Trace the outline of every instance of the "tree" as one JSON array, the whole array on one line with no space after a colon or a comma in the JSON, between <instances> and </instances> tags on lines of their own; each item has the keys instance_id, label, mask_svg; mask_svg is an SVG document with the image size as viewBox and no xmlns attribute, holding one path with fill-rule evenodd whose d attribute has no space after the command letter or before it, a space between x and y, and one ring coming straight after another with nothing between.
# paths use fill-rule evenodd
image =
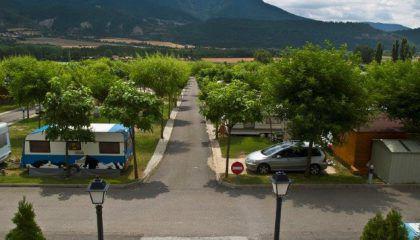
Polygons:
<instances>
[{"instance_id":1,"label":"tree","mask_svg":"<svg viewBox=\"0 0 420 240\"><path fill-rule=\"evenodd\" d=\"M64 163L70 176L72 167L68 159L68 154L69 142L94 142L94 135L90 130L90 116L93 109L93 100L90 94L90 90L86 87L82 86L78 86L74 83L66 84L58 78L55 78L51 81L52 87L51 91L47 93L46 99L44 103L45 111L45 121L48 126L46 130L46 138L51 141L60 140L65 142L65 156Z\"/></svg>"},{"instance_id":2,"label":"tree","mask_svg":"<svg viewBox=\"0 0 420 240\"><path fill-rule=\"evenodd\" d=\"M90 88L93 97L98 100L99 103L102 103L106 98L108 94L110 88L114 82L120 79L115 70L112 62L108 59L103 58L96 60L88 60L80 63L80 67L82 72L83 72L81 81L82 81L84 85ZM123 75L123 73L119 73Z\"/></svg>"},{"instance_id":3,"label":"tree","mask_svg":"<svg viewBox=\"0 0 420 240\"><path fill-rule=\"evenodd\" d=\"M408 240L408 233L402 220L400 213L393 209L387 215L385 220L379 212L374 218L370 219L364 228L364 230L360 239L363 240L392 240L396 239L401 240Z\"/></svg>"},{"instance_id":4,"label":"tree","mask_svg":"<svg viewBox=\"0 0 420 240\"><path fill-rule=\"evenodd\" d=\"M258 50L254 52L254 57L255 61L265 64L272 62L273 58L273 54L266 50Z\"/></svg>"},{"instance_id":5,"label":"tree","mask_svg":"<svg viewBox=\"0 0 420 240\"><path fill-rule=\"evenodd\" d=\"M360 45L362 46L357 46L354 52L357 54L359 54L361 58L363 63L368 64L372 62L374 58L375 54L375 51L370 47L366 45Z\"/></svg>"},{"instance_id":6,"label":"tree","mask_svg":"<svg viewBox=\"0 0 420 240\"><path fill-rule=\"evenodd\" d=\"M251 90L248 85L248 84L235 80L230 83L217 88L211 89L207 96L206 103L213 104L217 107L218 115L222 116L221 120L227 128L228 133L226 157L225 177L227 178L228 174L230 153L231 133L234 125L241 123L254 122L262 120L260 98L255 90Z\"/></svg>"},{"instance_id":7,"label":"tree","mask_svg":"<svg viewBox=\"0 0 420 240\"><path fill-rule=\"evenodd\" d=\"M152 130L152 123L161 118L160 112L160 108L162 104L156 96L150 93L143 92L135 87L134 83L130 82L117 81L113 84L101 110L104 115L110 119L114 119L119 121L126 127L131 128L131 133L130 133L133 146L134 169L135 179L139 178L136 152L135 145L136 147L135 128L139 129L143 131L148 131Z\"/></svg>"},{"instance_id":8,"label":"tree","mask_svg":"<svg viewBox=\"0 0 420 240\"><path fill-rule=\"evenodd\" d=\"M5 239L8 240L46 240L40 228L37 224L35 220L35 215L32 204L26 201L26 199L24 196L23 200L19 201L18 207L18 211L15 215L12 220L16 227L7 234Z\"/></svg>"},{"instance_id":9,"label":"tree","mask_svg":"<svg viewBox=\"0 0 420 240\"><path fill-rule=\"evenodd\" d=\"M277 104L281 107L279 114L285 116L289 123L288 128L293 138L309 142L307 161L306 176L310 176L312 150L315 143L323 143L326 138L333 142L339 142L343 133L347 132L367 121L369 98L362 84L360 71L357 65L347 60L347 49L325 49L312 45L307 45L301 49L294 50L291 54L284 56L282 60L271 65L267 70L266 76L272 87L275 94Z\"/></svg>"},{"instance_id":10,"label":"tree","mask_svg":"<svg viewBox=\"0 0 420 240\"><path fill-rule=\"evenodd\" d=\"M407 60L411 60L411 58L409 58L411 49L410 48L408 41L406 38L403 38L401 43L400 58L403 61Z\"/></svg>"},{"instance_id":11,"label":"tree","mask_svg":"<svg viewBox=\"0 0 420 240\"><path fill-rule=\"evenodd\" d=\"M396 40L393 45L392 52L392 61L395 62L398 60L399 56L399 42L400 41Z\"/></svg>"},{"instance_id":12,"label":"tree","mask_svg":"<svg viewBox=\"0 0 420 240\"><path fill-rule=\"evenodd\" d=\"M44 100L46 94L50 88L49 82L51 78L57 75L60 68L57 63L48 61L38 61L32 57L14 57L6 60L2 63L7 87L9 91L17 103L21 106L26 106L29 110L29 105L36 104L39 109L39 113L41 113L41 104ZM40 125L41 118L39 114L38 119L38 125ZM29 111L27 111L27 116L29 119Z\"/></svg>"},{"instance_id":13,"label":"tree","mask_svg":"<svg viewBox=\"0 0 420 240\"><path fill-rule=\"evenodd\" d=\"M185 63L174 58L160 55L154 55L143 59L139 59L133 63L130 75L130 79L136 83L139 87L152 89L161 100L168 99L168 118L169 118L172 107L176 102L176 97L187 83L189 76L189 66ZM161 138L163 138L164 120L164 105L162 105L161 133Z\"/></svg>"},{"instance_id":14,"label":"tree","mask_svg":"<svg viewBox=\"0 0 420 240\"><path fill-rule=\"evenodd\" d=\"M383 52L383 47L381 43L378 43L377 46L375 53L375 61L379 64L383 63L382 62Z\"/></svg>"},{"instance_id":15,"label":"tree","mask_svg":"<svg viewBox=\"0 0 420 240\"><path fill-rule=\"evenodd\" d=\"M380 111L388 113L391 118L399 120L403 122L407 130L413 132L420 133L420 66L420 62L404 61L406 62L387 62L381 65L373 65L368 68L368 85L369 91L374 98L377 107Z\"/></svg>"},{"instance_id":16,"label":"tree","mask_svg":"<svg viewBox=\"0 0 420 240\"><path fill-rule=\"evenodd\" d=\"M209 81L205 81L207 82L202 86L199 98L201 102L200 107L200 111L201 113L206 119L211 121L215 126L216 131L215 134L216 139L220 138L219 137L219 128L223 117L223 113L219 107L220 105L219 100L222 100L219 98L208 98L210 92L219 90L223 87L223 83Z\"/></svg>"}]
</instances>

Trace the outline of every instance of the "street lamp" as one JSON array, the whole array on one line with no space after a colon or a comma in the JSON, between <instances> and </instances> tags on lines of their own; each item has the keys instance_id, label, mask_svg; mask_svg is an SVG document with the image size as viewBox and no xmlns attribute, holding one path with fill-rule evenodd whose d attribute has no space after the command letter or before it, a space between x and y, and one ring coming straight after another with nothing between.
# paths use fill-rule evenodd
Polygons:
<instances>
[{"instance_id":1,"label":"street lamp","mask_svg":"<svg viewBox=\"0 0 420 240\"><path fill-rule=\"evenodd\" d=\"M286 194L287 196L288 189L291 183L291 181L283 171L280 171L273 175L271 179L272 183L273 191L276 196L276 212L275 227L274 240L279 240L280 238L280 223L281 215L282 199Z\"/></svg>"},{"instance_id":2,"label":"street lamp","mask_svg":"<svg viewBox=\"0 0 420 240\"><path fill-rule=\"evenodd\" d=\"M103 180L98 177L96 177L89 185L87 189L87 192L89 192L92 203L96 206L97 220L98 236L98 240L103 240L104 238L103 229L102 210L102 206L105 200L105 197L107 192L109 188L109 184L108 184Z\"/></svg>"}]
</instances>

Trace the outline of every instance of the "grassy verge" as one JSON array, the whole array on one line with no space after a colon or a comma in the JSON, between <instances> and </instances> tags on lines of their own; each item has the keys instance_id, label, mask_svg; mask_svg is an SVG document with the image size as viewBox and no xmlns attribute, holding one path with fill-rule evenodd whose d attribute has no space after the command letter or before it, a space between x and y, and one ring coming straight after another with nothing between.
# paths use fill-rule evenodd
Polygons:
<instances>
[{"instance_id":1,"label":"grassy verge","mask_svg":"<svg viewBox=\"0 0 420 240\"><path fill-rule=\"evenodd\" d=\"M12 156L6 163L6 176L0 176L0 183L13 183L20 184L24 183L29 184L86 184L92 179L80 178L72 178L68 179L49 177L30 177L26 170L19 168L19 161L22 154L22 149L25 137L28 134L38 127L38 123L36 118L31 119L26 119L19 122L10 127L10 138L12 146ZM136 151L138 158L138 166L140 175L146 167L153 154L160 137L160 125L156 123L153 127L153 131L149 132L136 132ZM121 176L117 178L106 178L110 184L120 184L132 182L134 181L134 170L131 163L129 168L125 170ZM108 122L108 119L99 119L93 122Z\"/></svg>"},{"instance_id":2,"label":"grassy verge","mask_svg":"<svg viewBox=\"0 0 420 240\"><path fill-rule=\"evenodd\" d=\"M242 156L246 155L252 152L266 148L274 144L270 139L252 136L232 136L231 139L231 147L230 151L232 159L233 158L238 158ZM227 139L228 138L220 138L219 141L223 157L226 157Z\"/></svg>"},{"instance_id":3,"label":"grassy verge","mask_svg":"<svg viewBox=\"0 0 420 240\"><path fill-rule=\"evenodd\" d=\"M303 173L297 172L291 172L287 173L288 177L296 184L362 184L367 183L366 177L362 177L357 175L352 174L347 168L330 156L329 158L333 161L334 168L337 173L331 174L325 174L317 176L312 176L309 178L305 178ZM251 184L256 185L260 184L263 185L271 184L270 175L260 175L248 173L249 174L241 175L238 178L234 175L230 175L228 179L224 179L224 181L231 183L247 185ZM377 183L382 183L379 179L375 179L374 182Z\"/></svg>"},{"instance_id":4,"label":"grassy verge","mask_svg":"<svg viewBox=\"0 0 420 240\"><path fill-rule=\"evenodd\" d=\"M10 104L0 104L0 113L16 109L18 108L18 105L12 103Z\"/></svg>"}]
</instances>

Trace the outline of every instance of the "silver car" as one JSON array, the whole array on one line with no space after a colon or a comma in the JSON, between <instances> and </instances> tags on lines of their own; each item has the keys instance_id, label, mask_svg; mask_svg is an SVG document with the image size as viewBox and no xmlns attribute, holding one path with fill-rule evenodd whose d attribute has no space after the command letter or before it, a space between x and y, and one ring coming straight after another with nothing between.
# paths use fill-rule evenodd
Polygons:
<instances>
[{"instance_id":1,"label":"silver car","mask_svg":"<svg viewBox=\"0 0 420 240\"><path fill-rule=\"evenodd\" d=\"M248 155L245 162L248 170L264 174L270 173L272 171L284 170L287 171L303 171L306 169L307 161L307 154L309 142L290 141L275 145L262 150L254 152ZM316 175L320 174L322 170L326 169L328 165L325 154L319 146L315 146L313 149L310 170L311 174Z\"/></svg>"}]
</instances>

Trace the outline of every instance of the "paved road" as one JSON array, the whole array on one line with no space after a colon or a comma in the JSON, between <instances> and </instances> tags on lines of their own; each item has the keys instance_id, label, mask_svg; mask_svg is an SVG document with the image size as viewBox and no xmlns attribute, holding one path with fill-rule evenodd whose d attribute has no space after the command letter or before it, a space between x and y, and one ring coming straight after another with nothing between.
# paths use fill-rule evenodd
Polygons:
<instances>
[{"instance_id":1,"label":"paved road","mask_svg":"<svg viewBox=\"0 0 420 240\"><path fill-rule=\"evenodd\" d=\"M107 239L152 239L159 236L163 240L179 239L172 237L192 237L191 239L219 240L272 239L275 200L268 189L256 190L236 190L219 186L207 165L209 154L208 141L203 124L196 105L197 85L192 82L175 123L174 132L163 161L149 182L128 190L111 189L104 207L105 230ZM308 239L343 240L358 239L363 224L378 211L386 211L393 207L401 210L406 221L420 221L420 189L411 187L389 188L374 188L358 187L350 189L331 187L293 187L283 206L282 239ZM16 209L17 202L24 195L34 204L39 224L46 234L48 239L96 239L95 212L86 193L79 189L51 189L45 188L23 189L0 188L0 239L13 226L10 221Z\"/></svg>"},{"instance_id":2,"label":"paved road","mask_svg":"<svg viewBox=\"0 0 420 240\"><path fill-rule=\"evenodd\" d=\"M4 113L0 113L0 122L4 122L9 123L15 122L23 119L22 111L18 109L16 109ZM31 109L30 112L30 116L34 115L35 113L35 109ZM26 116L26 111L25 113L25 118Z\"/></svg>"}]
</instances>

